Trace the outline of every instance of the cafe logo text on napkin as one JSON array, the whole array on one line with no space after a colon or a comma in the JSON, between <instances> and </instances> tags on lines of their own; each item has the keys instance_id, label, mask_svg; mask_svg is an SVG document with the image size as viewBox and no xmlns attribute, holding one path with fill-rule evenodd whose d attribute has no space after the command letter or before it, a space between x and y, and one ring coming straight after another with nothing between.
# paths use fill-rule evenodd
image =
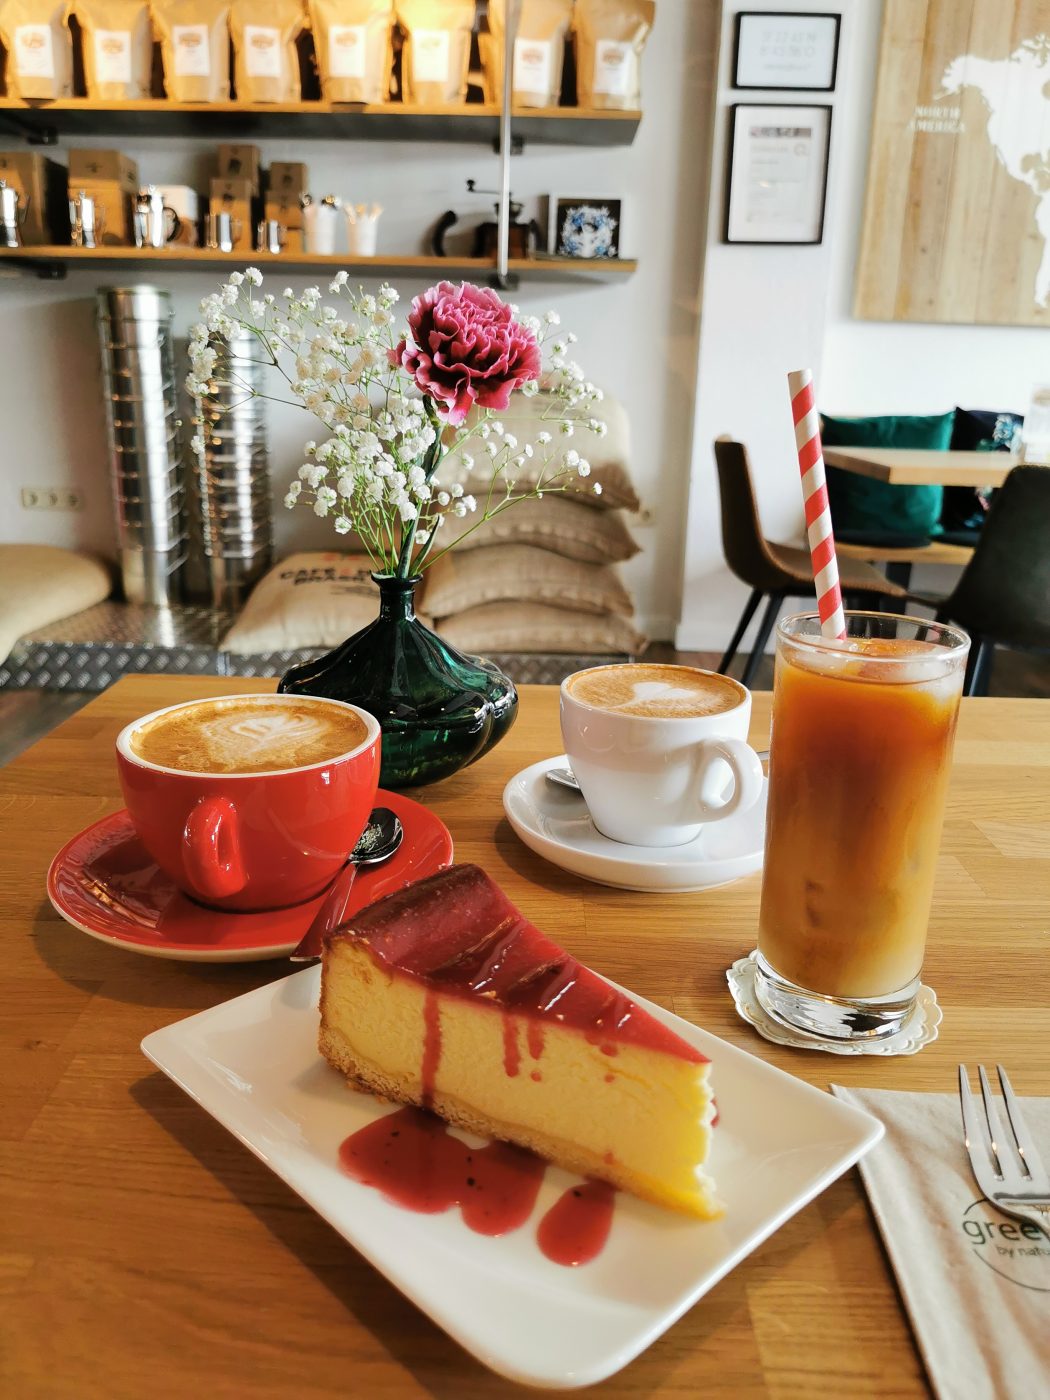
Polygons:
<instances>
[{"instance_id":1,"label":"cafe logo text on napkin","mask_svg":"<svg viewBox=\"0 0 1050 1400\"><path fill-rule=\"evenodd\" d=\"M1001 1277L1023 1288L1050 1294L1050 1245L1045 1234L1033 1224L1011 1219L1001 1214L987 1199L982 1197L971 1204L962 1215L960 1225L969 1242L974 1255Z\"/></svg>"}]
</instances>

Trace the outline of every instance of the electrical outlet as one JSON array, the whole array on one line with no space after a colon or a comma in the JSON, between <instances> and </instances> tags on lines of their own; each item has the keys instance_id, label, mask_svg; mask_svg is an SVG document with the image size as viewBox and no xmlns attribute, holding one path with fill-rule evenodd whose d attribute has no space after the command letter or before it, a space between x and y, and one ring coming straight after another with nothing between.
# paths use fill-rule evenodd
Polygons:
<instances>
[{"instance_id":1,"label":"electrical outlet","mask_svg":"<svg viewBox=\"0 0 1050 1400\"><path fill-rule=\"evenodd\" d=\"M23 508L30 509L73 511L81 509L83 501L80 491L68 488L24 487L21 490L21 503Z\"/></svg>"}]
</instances>

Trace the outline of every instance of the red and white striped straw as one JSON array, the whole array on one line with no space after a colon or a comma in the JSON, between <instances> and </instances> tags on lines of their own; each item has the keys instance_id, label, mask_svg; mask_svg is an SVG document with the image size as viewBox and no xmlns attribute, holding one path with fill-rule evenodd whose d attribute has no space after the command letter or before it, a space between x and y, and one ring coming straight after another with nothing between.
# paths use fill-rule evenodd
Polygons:
<instances>
[{"instance_id":1,"label":"red and white striped straw","mask_svg":"<svg viewBox=\"0 0 1050 1400\"><path fill-rule=\"evenodd\" d=\"M847 635L840 586L819 429L819 420L815 405L812 373L808 368L788 373L788 380L799 465L801 473L806 523L822 634L826 638L845 639Z\"/></svg>"}]
</instances>

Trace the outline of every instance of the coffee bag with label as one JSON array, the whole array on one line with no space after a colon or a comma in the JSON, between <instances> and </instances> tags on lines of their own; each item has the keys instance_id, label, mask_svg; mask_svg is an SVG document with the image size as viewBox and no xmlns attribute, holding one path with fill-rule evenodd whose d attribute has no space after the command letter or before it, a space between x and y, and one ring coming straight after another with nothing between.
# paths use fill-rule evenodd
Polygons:
<instances>
[{"instance_id":1,"label":"coffee bag with label","mask_svg":"<svg viewBox=\"0 0 1050 1400\"><path fill-rule=\"evenodd\" d=\"M100 100L126 100L149 98L151 89L153 39L147 0L73 0L70 11L80 25L87 97Z\"/></svg>"},{"instance_id":2,"label":"coffee bag with label","mask_svg":"<svg viewBox=\"0 0 1050 1400\"><path fill-rule=\"evenodd\" d=\"M388 100L392 62L392 32L394 21L394 0L309 0L309 12L323 96L329 102L381 103Z\"/></svg>"},{"instance_id":3,"label":"coffee bag with label","mask_svg":"<svg viewBox=\"0 0 1050 1400\"><path fill-rule=\"evenodd\" d=\"M475 13L475 0L396 0L397 19L405 36L402 58L402 98L406 104L444 106L465 102L467 78Z\"/></svg>"},{"instance_id":4,"label":"coffee bag with label","mask_svg":"<svg viewBox=\"0 0 1050 1400\"><path fill-rule=\"evenodd\" d=\"M561 93L566 36L572 20L573 0L523 0L517 34L514 42L512 77L512 101L514 106L542 108L558 105ZM506 28L506 0L489 0L488 11L489 33L478 36L483 63L486 101L497 105L502 101L503 68Z\"/></svg>"},{"instance_id":5,"label":"coffee bag with label","mask_svg":"<svg viewBox=\"0 0 1050 1400\"><path fill-rule=\"evenodd\" d=\"M229 5L227 0L152 0L151 11L156 32L161 41L166 96L173 101L194 102L228 101L230 96Z\"/></svg>"},{"instance_id":6,"label":"coffee bag with label","mask_svg":"<svg viewBox=\"0 0 1050 1400\"><path fill-rule=\"evenodd\" d=\"M655 0L576 0L573 26L576 40L577 102L580 107L595 109L634 109L640 107L640 62L643 49L655 17Z\"/></svg>"},{"instance_id":7,"label":"coffee bag with label","mask_svg":"<svg viewBox=\"0 0 1050 1400\"><path fill-rule=\"evenodd\" d=\"M67 22L67 0L8 0L0 6L0 38L7 52L6 91L8 97L53 99L72 96L72 44Z\"/></svg>"},{"instance_id":8,"label":"coffee bag with label","mask_svg":"<svg viewBox=\"0 0 1050 1400\"><path fill-rule=\"evenodd\" d=\"M235 89L238 102L295 102L301 97L300 73L296 40L306 20L302 0L233 0L230 23L235 55Z\"/></svg>"}]
</instances>

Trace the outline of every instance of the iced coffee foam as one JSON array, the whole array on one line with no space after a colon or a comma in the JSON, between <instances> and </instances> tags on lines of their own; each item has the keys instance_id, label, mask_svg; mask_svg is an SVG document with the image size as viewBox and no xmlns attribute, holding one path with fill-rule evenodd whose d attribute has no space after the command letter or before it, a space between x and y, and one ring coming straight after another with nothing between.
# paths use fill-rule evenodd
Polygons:
<instances>
[{"instance_id":1,"label":"iced coffee foam","mask_svg":"<svg viewBox=\"0 0 1050 1400\"><path fill-rule=\"evenodd\" d=\"M741 703L741 692L735 683L719 675L681 666L642 663L605 666L581 672L570 679L568 690L573 699L595 708L620 714L651 718L685 718L707 716L731 711Z\"/></svg>"},{"instance_id":2,"label":"iced coffee foam","mask_svg":"<svg viewBox=\"0 0 1050 1400\"><path fill-rule=\"evenodd\" d=\"M203 702L161 715L132 732L130 747L135 756L158 766L192 773L247 774L304 767L336 757L356 748L367 738L368 728L354 710L331 705L232 698Z\"/></svg>"}]
</instances>

